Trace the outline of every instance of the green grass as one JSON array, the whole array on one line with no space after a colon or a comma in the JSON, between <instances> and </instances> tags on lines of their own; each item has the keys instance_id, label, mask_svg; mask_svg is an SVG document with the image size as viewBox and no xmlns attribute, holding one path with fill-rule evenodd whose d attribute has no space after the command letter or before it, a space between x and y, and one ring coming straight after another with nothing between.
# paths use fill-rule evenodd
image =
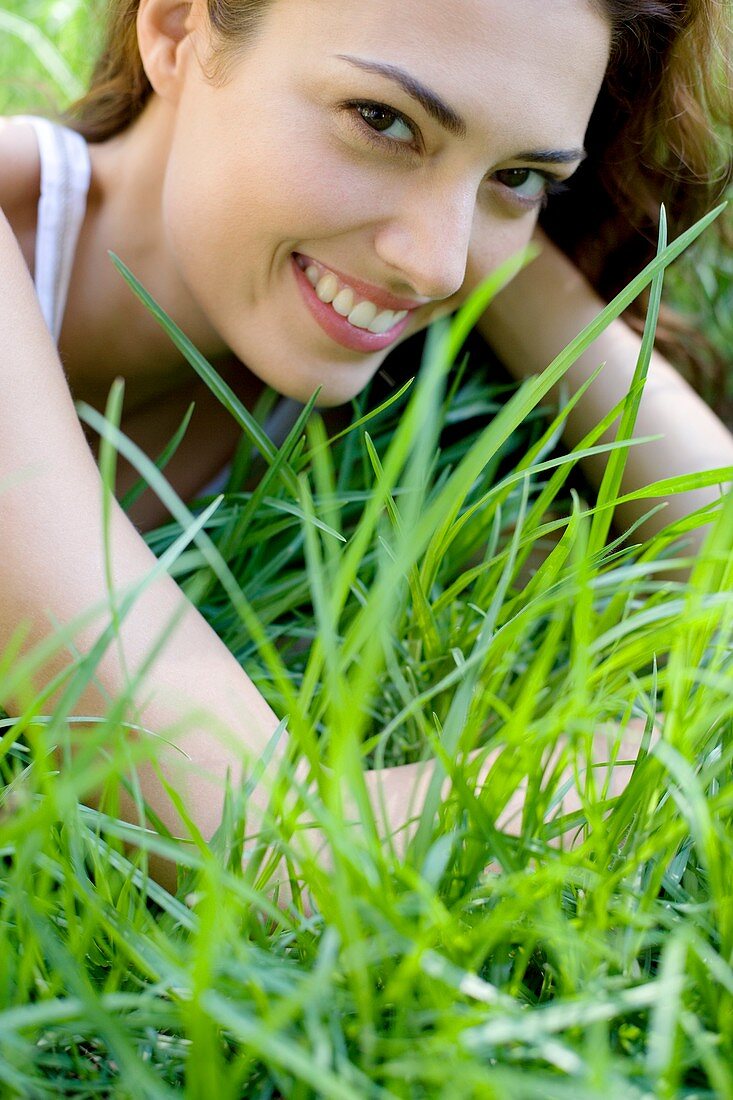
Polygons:
<instances>
[{"instance_id":1,"label":"green grass","mask_svg":"<svg viewBox=\"0 0 733 1100\"><path fill-rule=\"evenodd\" d=\"M10 650L0 661L0 691L25 690L26 709L0 740L0 1095L24 1097L362 1097L552 1098L733 1097L733 780L731 776L733 501L722 502L687 584L678 579L685 534L711 516L696 516L652 539L608 533L639 394L628 397L607 479L597 496L580 495L573 475L580 451L598 447L599 430L569 456L555 449L564 414L542 412L546 393L595 333L586 331L541 377L510 391L462 358L472 308L433 330L418 380L380 410L361 399L350 431L331 442L312 412L278 451L262 439L262 428L162 314L159 318L241 425L244 439L225 495L188 508L115 428L122 394L113 392L106 419L83 407L79 415L103 435L102 469L110 485L115 449L126 454L167 503L173 519L148 539L287 724L294 749L259 835L247 823L247 787L232 791L215 842L162 837L117 819L114 800L131 755L124 698L81 736L74 702L94 673L94 660L77 660L64 681L64 704L49 715L29 683L39 656L22 661ZM448 792L432 787L409 844L379 838L379 823L365 806L362 767L418 760L437 755ZM624 794L611 800L598 726L633 722L651 729ZM174 853L181 869L175 897L149 879L148 857ZM292 903L274 904L272 882L281 855L296 884ZM296 789L289 768L298 753L312 761L311 786ZM247 488L253 440L267 458L257 489ZM520 787L526 791L522 817L508 828L502 809ZM479 786L474 748L496 754L488 784ZM321 869L305 819L318 828L332 869ZM655 264L653 303L677 242ZM345 792L362 811L359 829L345 822ZM83 797L102 785L107 793L100 810L86 808ZM578 809L563 808L568 774L579 792ZM551 551L530 568L529 553L542 545Z\"/></svg>"},{"instance_id":2,"label":"green grass","mask_svg":"<svg viewBox=\"0 0 733 1100\"><path fill-rule=\"evenodd\" d=\"M104 10L102 3L84 3L79 0L4 0L0 7L0 112L11 113L39 111L54 112L82 93L94 59L100 24L94 13Z\"/></svg>"}]
</instances>

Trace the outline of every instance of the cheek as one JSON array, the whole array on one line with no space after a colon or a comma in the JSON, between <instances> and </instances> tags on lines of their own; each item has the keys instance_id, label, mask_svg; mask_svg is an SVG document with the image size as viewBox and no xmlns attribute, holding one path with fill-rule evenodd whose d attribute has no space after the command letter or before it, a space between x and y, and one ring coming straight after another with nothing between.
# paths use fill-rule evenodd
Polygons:
<instances>
[{"instance_id":1,"label":"cheek","mask_svg":"<svg viewBox=\"0 0 733 1100\"><path fill-rule=\"evenodd\" d=\"M243 258L251 260L288 244L345 235L368 225L390 205L388 189L369 172L351 162L327 141L272 141L271 135L259 133L245 145L222 142L225 151L203 158L199 142L182 151L180 161L172 161L166 193L166 221L177 247L203 252L209 249L229 252L232 264ZM228 266L225 256L219 255L219 260Z\"/></svg>"},{"instance_id":2,"label":"cheek","mask_svg":"<svg viewBox=\"0 0 733 1100\"><path fill-rule=\"evenodd\" d=\"M503 263L526 247L531 239L537 223L538 214L509 219L477 218L477 224L470 245L467 263L466 280L461 292L461 300L465 301L472 291Z\"/></svg>"},{"instance_id":3,"label":"cheek","mask_svg":"<svg viewBox=\"0 0 733 1100\"><path fill-rule=\"evenodd\" d=\"M375 165L362 162L331 136L315 127L306 141L301 133L292 134L273 151L266 171L261 173L262 192L272 227L298 240L346 235L383 219L396 204L395 187L383 170L379 171Z\"/></svg>"}]
</instances>

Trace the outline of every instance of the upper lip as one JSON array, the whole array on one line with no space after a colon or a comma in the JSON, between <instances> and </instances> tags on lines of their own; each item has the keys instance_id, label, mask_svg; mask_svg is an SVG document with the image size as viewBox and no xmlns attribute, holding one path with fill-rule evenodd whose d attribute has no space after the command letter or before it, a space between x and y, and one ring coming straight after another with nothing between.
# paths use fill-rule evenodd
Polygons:
<instances>
[{"instance_id":1,"label":"upper lip","mask_svg":"<svg viewBox=\"0 0 733 1100\"><path fill-rule=\"evenodd\" d=\"M311 261L325 267L363 298L371 301L378 307L398 312L406 310L411 311L430 303L430 298L422 301L394 296L381 288L362 280L344 273L332 265L313 258L305 254L298 253L303 259Z\"/></svg>"}]
</instances>

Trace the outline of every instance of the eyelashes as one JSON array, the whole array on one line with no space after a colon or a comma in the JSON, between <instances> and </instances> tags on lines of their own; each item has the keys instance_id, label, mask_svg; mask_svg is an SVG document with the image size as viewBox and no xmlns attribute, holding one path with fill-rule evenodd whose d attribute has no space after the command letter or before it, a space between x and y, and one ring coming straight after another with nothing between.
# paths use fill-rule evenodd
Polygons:
<instances>
[{"instance_id":1,"label":"eyelashes","mask_svg":"<svg viewBox=\"0 0 733 1100\"><path fill-rule=\"evenodd\" d=\"M549 199L553 186L562 187L562 181L557 180L554 176L540 170L528 168L512 168L496 171L493 176L494 181L509 189L514 201L520 200L524 204L532 206L544 206Z\"/></svg>"},{"instance_id":2,"label":"eyelashes","mask_svg":"<svg viewBox=\"0 0 733 1100\"><path fill-rule=\"evenodd\" d=\"M346 112L350 126L358 136L380 152L413 160L424 148L419 129L408 117L383 102L368 100L352 100L342 105ZM510 202L526 209L540 209L546 206L549 198L568 190L568 182L547 171L525 167L500 170L487 178L487 182L496 183ZM395 126L407 132L408 140L386 134ZM528 194L520 190L533 178L540 183Z\"/></svg>"},{"instance_id":3,"label":"eyelashes","mask_svg":"<svg viewBox=\"0 0 733 1100\"><path fill-rule=\"evenodd\" d=\"M351 124L361 136L374 146L397 154L421 152L422 146L417 127L405 116L385 104L374 101L352 101L344 104ZM390 129L396 123L401 123L413 137L412 143L388 136L378 127L389 120L389 124L385 129Z\"/></svg>"}]
</instances>

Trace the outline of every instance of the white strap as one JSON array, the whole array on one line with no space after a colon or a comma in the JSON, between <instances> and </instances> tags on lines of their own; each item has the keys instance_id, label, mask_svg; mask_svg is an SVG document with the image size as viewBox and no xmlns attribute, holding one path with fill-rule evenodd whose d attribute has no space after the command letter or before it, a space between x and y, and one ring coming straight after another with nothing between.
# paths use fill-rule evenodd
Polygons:
<instances>
[{"instance_id":1,"label":"white strap","mask_svg":"<svg viewBox=\"0 0 733 1100\"><path fill-rule=\"evenodd\" d=\"M38 210L35 256L35 285L44 318L56 343L60 335L78 238L85 213L91 174L90 158L85 140L74 131L36 116L16 116L15 121L30 123L34 128L39 146L41 173L41 195Z\"/></svg>"}]
</instances>

